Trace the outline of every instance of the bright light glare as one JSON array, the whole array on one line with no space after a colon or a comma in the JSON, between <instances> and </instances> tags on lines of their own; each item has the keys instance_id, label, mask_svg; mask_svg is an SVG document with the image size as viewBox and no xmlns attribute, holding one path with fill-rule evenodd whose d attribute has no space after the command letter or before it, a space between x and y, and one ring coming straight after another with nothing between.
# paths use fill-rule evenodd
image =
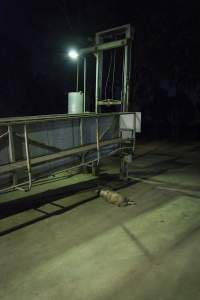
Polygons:
<instances>
[{"instance_id":1,"label":"bright light glare","mask_svg":"<svg viewBox=\"0 0 200 300\"><path fill-rule=\"evenodd\" d=\"M68 55L71 59L76 60L78 59L79 55L79 54L75 49L71 49L68 53Z\"/></svg>"}]
</instances>

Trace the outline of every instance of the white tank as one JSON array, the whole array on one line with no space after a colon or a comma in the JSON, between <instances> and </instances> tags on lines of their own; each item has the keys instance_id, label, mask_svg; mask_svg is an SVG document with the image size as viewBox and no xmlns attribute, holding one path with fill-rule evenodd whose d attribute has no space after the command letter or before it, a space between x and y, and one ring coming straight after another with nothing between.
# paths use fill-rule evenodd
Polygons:
<instances>
[{"instance_id":1,"label":"white tank","mask_svg":"<svg viewBox=\"0 0 200 300\"><path fill-rule=\"evenodd\" d=\"M81 92L69 92L68 95L68 113L71 114L83 113L83 93Z\"/></svg>"}]
</instances>

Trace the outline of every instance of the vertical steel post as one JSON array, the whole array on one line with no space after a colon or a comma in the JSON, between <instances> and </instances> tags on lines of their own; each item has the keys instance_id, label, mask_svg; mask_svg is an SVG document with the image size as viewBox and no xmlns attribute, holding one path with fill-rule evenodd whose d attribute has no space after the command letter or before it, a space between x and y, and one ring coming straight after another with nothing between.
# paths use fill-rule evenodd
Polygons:
<instances>
[{"instance_id":1,"label":"vertical steel post","mask_svg":"<svg viewBox=\"0 0 200 300\"><path fill-rule=\"evenodd\" d=\"M84 143L83 130L83 118L80 118L80 122L79 126L80 132L80 144L82 147ZM84 164L85 160L85 153L82 153L81 156L81 164ZM85 169L83 165L83 170L85 173Z\"/></svg>"},{"instance_id":2,"label":"vertical steel post","mask_svg":"<svg viewBox=\"0 0 200 300\"><path fill-rule=\"evenodd\" d=\"M128 110L128 93L127 89L128 85L127 86L128 80L128 47L127 44L124 48L124 67L123 72L124 76L123 83L123 112L127 112Z\"/></svg>"},{"instance_id":3,"label":"vertical steel post","mask_svg":"<svg viewBox=\"0 0 200 300\"><path fill-rule=\"evenodd\" d=\"M102 85L103 71L103 51L99 51L98 54L98 100L102 99L103 95L102 91L103 89ZM95 37L95 41L96 45L97 45L101 44L102 40L100 35L97 33ZM101 112L101 106L98 110L99 113L99 109ZM98 103L97 104L98 106Z\"/></svg>"},{"instance_id":4,"label":"vertical steel post","mask_svg":"<svg viewBox=\"0 0 200 300\"><path fill-rule=\"evenodd\" d=\"M97 152L98 164L99 162L100 157L100 153L99 138L99 118L97 115L96 120L96 140L97 148Z\"/></svg>"},{"instance_id":5,"label":"vertical steel post","mask_svg":"<svg viewBox=\"0 0 200 300\"><path fill-rule=\"evenodd\" d=\"M84 103L83 107L84 105L83 110L84 114L86 110L86 91L87 85L86 87L87 80L87 76L86 78L87 74L87 64L86 57L84 57Z\"/></svg>"},{"instance_id":6,"label":"vertical steel post","mask_svg":"<svg viewBox=\"0 0 200 300\"><path fill-rule=\"evenodd\" d=\"M13 133L13 129L11 125L8 125L8 131L9 147L9 159L11 163L15 162L15 151L14 144ZM13 174L13 185L14 187L17 183L17 176L15 171Z\"/></svg>"},{"instance_id":7,"label":"vertical steel post","mask_svg":"<svg viewBox=\"0 0 200 300\"><path fill-rule=\"evenodd\" d=\"M132 155L136 154L135 153L136 138L136 133L137 119L137 114L138 113L134 112L134 123L133 138L133 154Z\"/></svg>"},{"instance_id":8,"label":"vertical steel post","mask_svg":"<svg viewBox=\"0 0 200 300\"><path fill-rule=\"evenodd\" d=\"M96 120L96 139L97 155L97 163L96 161L92 163L92 174L95 176L97 176L99 172L99 168L100 154L99 136L99 118L97 115Z\"/></svg>"},{"instance_id":9,"label":"vertical steel post","mask_svg":"<svg viewBox=\"0 0 200 300\"><path fill-rule=\"evenodd\" d=\"M26 158L27 162L28 177L29 185L28 189L30 190L32 185L32 179L31 168L30 157L29 148L28 135L27 126L25 123L24 127L24 131L25 145Z\"/></svg>"},{"instance_id":10,"label":"vertical steel post","mask_svg":"<svg viewBox=\"0 0 200 300\"><path fill-rule=\"evenodd\" d=\"M83 120L80 116L80 122L79 126L80 130L80 143L82 147L83 144Z\"/></svg>"},{"instance_id":11,"label":"vertical steel post","mask_svg":"<svg viewBox=\"0 0 200 300\"><path fill-rule=\"evenodd\" d=\"M126 25L126 37L128 41L128 43L125 47L125 77L126 75L125 84L126 94L125 99L125 103L124 112L128 112L129 110L129 105L130 91L130 87L131 69L131 58L132 52L131 54L132 48L132 40L133 36L132 32L132 28L130 24Z\"/></svg>"},{"instance_id":12,"label":"vertical steel post","mask_svg":"<svg viewBox=\"0 0 200 300\"><path fill-rule=\"evenodd\" d=\"M103 98L103 88L102 84L103 74L103 51L100 51L98 55L98 96L99 100ZM101 106L100 106L98 111L101 111Z\"/></svg>"},{"instance_id":13,"label":"vertical steel post","mask_svg":"<svg viewBox=\"0 0 200 300\"><path fill-rule=\"evenodd\" d=\"M97 51L96 56L96 83L95 98L95 113L98 113L98 106L99 90L99 54Z\"/></svg>"},{"instance_id":14,"label":"vertical steel post","mask_svg":"<svg viewBox=\"0 0 200 300\"><path fill-rule=\"evenodd\" d=\"M77 77L76 88L77 93L79 89L79 61L77 58Z\"/></svg>"}]
</instances>

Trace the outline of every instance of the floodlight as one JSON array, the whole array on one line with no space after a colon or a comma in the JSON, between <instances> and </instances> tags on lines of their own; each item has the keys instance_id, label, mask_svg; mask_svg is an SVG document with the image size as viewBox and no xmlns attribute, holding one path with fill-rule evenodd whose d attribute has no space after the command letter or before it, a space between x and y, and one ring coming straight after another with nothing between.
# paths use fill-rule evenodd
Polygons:
<instances>
[{"instance_id":1,"label":"floodlight","mask_svg":"<svg viewBox=\"0 0 200 300\"><path fill-rule=\"evenodd\" d=\"M72 50L69 50L68 55L71 59L76 60L78 59L79 55L78 51L74 49L70 49Z\"/></svg>"}]
</instances>

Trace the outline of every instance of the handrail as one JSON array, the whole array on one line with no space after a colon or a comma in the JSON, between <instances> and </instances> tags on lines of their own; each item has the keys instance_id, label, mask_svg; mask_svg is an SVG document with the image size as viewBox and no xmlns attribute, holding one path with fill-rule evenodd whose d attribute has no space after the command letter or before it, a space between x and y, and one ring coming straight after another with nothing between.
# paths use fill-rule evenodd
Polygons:
<instances>
[{"instance_id":1,"label":"handrail","mask_svg":"<svg viewBox=\"0 0 200 300\"><path fill-rule=\"evenodd\" d=\"M98 117L99 118L107 116L114 116L128 114L135 114L135 112L121 112L117 113L93 113L73 114L62 114L46 115L28 116L20 117L16 117L0 118L0 126L5 126L17 124L23 124L38 123L48 121L54 121L63 120L74 119L87 118L89 117L94 118Z\"/></svg>"}]
</instances>

